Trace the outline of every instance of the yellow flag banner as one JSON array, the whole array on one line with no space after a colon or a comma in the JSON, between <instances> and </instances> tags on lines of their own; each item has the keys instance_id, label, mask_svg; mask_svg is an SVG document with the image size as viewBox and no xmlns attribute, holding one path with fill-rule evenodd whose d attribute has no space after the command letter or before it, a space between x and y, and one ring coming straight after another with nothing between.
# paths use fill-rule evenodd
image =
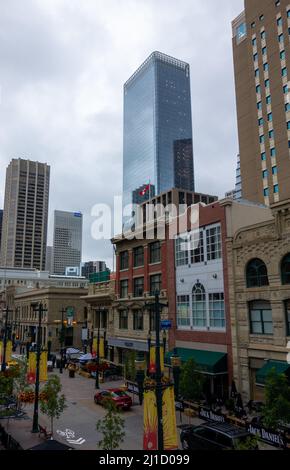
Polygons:
<instances>
[{"instance_id":1,"label":"yellow flag banner","mask_svg":"<svg viewBox=\"0 0 290 470\"><path fill-rule=\"evenodd\" d=\"M157 415L156 398L155 391L151 390L146 390L144 393L144 421L143 450L157 450L158 445L157 444Z\"/></svg>"},{"instance_id":2,"label":"yellow flag banner","mask_svg":"<svg viewBox=\"0 0 290 470\"><path fill-rule=\"evenodd\" d=\"M27 379L28 383L33 384L31 383L35 383L36 377L36 353L34 352L29 352L28 366Z\"/></svg>"},{"instance_id":3,"label":"yellow flag banner","mask_svg":"<svg viewBox=\"0 0 290 470\"><path fill-rule=\"evenodd\" d=\"M178 449L178 441L176 423L175 403L174 390L173 386L169 386L171 387L166 387L163 393L162 417L163 419L163 432L164 450L173 450Z\"/></svg>"},{"instance_id":4,"label":"yellow flag banner","mask_svg":"<svg viewBox=\"0 0 290 470\"><path fill-rule=\"evenodd\" d=\"M93 338L92 351L92 357L96 357L97 353L97 338Z\"/></svg>"},{"instance_id":5,"label":"yellow flag banner","mask_svg":"<svg viewBox=\"0 0 290 470\"><path fill-rule=\"evenodd\" d=\"M41 352L40 360L39 379L42 383L43 382L48 380L47 371L47 351L42 351L44 352Z\"/></svg>"},{"instance_id":6,"label":"yellow flag banner","mask_svg":"<svg viewBox=\"0 0 290 470\"><path fill-rule=\"evenodd\" d=\"M99 349L99 354L100 358L105 358L104 342L104 338L100 338Z\"/></svg>"},{"instance_id":7,"label":"yellow flag banner","mask_svg":"<svg viewBox=\"0 0 290 470\"><path fill-rule=\"evenodd\" d=\"M156 350L155 346L151 346L150 349L150 357L149 372L151 373L155 373L156 371ZM160 349L160 356L161 372L165 371L164 370L164 353L163 346L161 346Z\"/></svg>"},{"instance_id":8,"label":"yellow flag banner","mask_svg":"<svg viewBox=\"0 0 290 470\"><path fill-rule=\"evenodd\" d=\"M6 363L11 361L12 359L12 341L8 340L6 344L6 352L5 359ZM0 363L2 364L4 353L4 342L2 341L0 341Z\"/></svg>"}]
</instances>

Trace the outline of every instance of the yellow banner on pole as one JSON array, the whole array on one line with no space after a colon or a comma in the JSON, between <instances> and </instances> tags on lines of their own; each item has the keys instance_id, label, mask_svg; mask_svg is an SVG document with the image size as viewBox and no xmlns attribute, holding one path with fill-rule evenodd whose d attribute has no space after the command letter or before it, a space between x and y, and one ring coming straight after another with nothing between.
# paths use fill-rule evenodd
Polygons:
<instances>
[{"instance_id":1,"label":"yellow banner on pole","mask_svg":"<svg viewBox=\"0 0 290 470\"><path fill-rule=\"evenodd\" d=\"M105 358L104 340L104 338L100 338L99 349L99 354L100 358Z\"/></svg>"},{"instance_id":2,"label":"yellow banner on pole","mask_svg":"<svg viewBox=\"0 0 290 470\"><path fill-rule=\"evenodd\" d=\"M163 421L163 432L164 450L171 450L178 449L178 442L176 422L175 402L174 391L174 386L169 386L171 387L166 387L163 393L162 415Z\"/></svg>"},{"instance_id":3,"label":"yellow banner on pole","mask_svg":"<svg viewBox=\"0 0 290 470\"><path fill-rule=\"evenodd\" d=\"M41 351L40 361L39 378L40 382L46 381L48 380L47 371L47 351L43 351L42 353Z\"/></svg>"},{"instance_id":4,"label":"yellow banner on pole","mask_svg":"<svg viewBox=\"0 0 290 470\"><path fill-rule=\"evenodd\" d=\"M33 384L31 383L35 383L36 377L36 353L34 352L29 352L28 366L27 379L28 383Z\"/></svg>"},{"instance_id":5,"label":"yellow banner on pole","mask_svg":"<svg viewBox=\"0 0 290 470\"><path fill-rule=\"evenodd\" d=\"M96 357L97 353L97 338L95 337L93 338L92 351L92 357Z\"/></svg>"},{"instance_id":6,"label":"yellow banner on pole","mask_svg":"<svg viewBox=\"0 0 290 470\"><path fill-rule=\"evenodd\" d=\"M4 350L4 345L2 341L0 341L0 362L2 365Z\"/></svg>"},{"instance_id":7,"label":"yellow banner on pole","mask_svg":"<svg viewBox=\"0 0 290 470\"><path fill-rule=\"evenodd\" d=\"M144 390L144 420L143 424L144 428L143 443L143 450L157 450L158 445L157 442L157 432L158 424L157 415L156 396L154 390Z\"/></svg>"},{"instance_id":8,"label":"yellow banner on pole","mask_svg":"<svg viewBox=\"0 0 290 470\"><path fill-rule=\"evenodd\" d=\"M155 346L151 346L150 349L150 357L149 372L151 373L155 373L156 371L156 350ZM163 346L160 346L160 358L161 372L164 372L164 351Z\"/></svg>"},{"instance_id":9,"label":"yellow banner on pole","mask_svg":"<svg viewBox=\"0 0 290 470\"><path fill-rule=\"evenodd\" d=\"M5 359L6 363L11 361L12 359L12 341L8 340L6 344L6 352ZM2 364L3 359L4 355L4 341L0 341L0 363Z\"/></svg>"}]
</instances>

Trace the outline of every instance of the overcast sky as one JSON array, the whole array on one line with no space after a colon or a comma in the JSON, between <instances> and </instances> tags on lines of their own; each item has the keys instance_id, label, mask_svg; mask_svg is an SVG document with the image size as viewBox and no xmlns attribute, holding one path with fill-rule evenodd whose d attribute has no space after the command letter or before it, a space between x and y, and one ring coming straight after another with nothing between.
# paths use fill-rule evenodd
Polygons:
<instances>
[{"instance_id":1,"label":"overcast sky","mask_svg":"<svg viewBox=\"0 0 290 470\"><path fill-rule=\"evenodd\" d=\"M112 268L112 248L109 242L95 242L91 236L91 207L97 203L112 203L113 195L120 195L122 190L122 140L123 84L152 51L158 50L190 63L196 190L221 196L235 185L236 154L238 150L231 40L231 20L243 10L243 0L13 0L0 0L0 73L1 95L0 118L0 208L3 204L6 167L11 159L21 157L48 163L51 167L49 234L49 243L52 239L54 209L74 211L79 210L84 213L83 260L105 259Z\"/></svg>"}]
</instances>

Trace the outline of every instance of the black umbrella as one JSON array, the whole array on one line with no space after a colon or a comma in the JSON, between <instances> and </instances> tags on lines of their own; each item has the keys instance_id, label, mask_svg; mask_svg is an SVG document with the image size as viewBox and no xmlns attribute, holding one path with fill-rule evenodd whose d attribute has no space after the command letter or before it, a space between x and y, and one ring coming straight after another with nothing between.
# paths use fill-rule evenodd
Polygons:
<instances>
[{"instance_id":1,"label":"black umbrella","mask_svg":"<svg viewBox=\"0 0 290 470\"><path fill-rule=\"evenodd\" d=\"M67 445L55 440L51 439L49 439L40 444L36 445L28 450L43 451L41 450L48 451L60 450L62 451L73 450L73 448Z\"/></svg>"}]
</instances>

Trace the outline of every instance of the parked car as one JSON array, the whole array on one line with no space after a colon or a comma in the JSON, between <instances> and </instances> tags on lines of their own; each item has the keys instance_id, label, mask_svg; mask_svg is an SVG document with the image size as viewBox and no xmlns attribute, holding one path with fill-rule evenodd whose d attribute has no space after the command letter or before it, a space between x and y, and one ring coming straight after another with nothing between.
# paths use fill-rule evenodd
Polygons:
<instances>
[{"instance_id":1,"label":"parked car","mask_svg":"<svg viewBox=\"0 0 290 470\"><path fill-rule=\"evenodd\" d=\"M104 401L109 399L113 401L115 403L117 407L123 409L123 410L128 409L130 409L132 405L132 400L130 396L126 394L126 392L121 389L117 388L113 388L113 389L102 390L102 391L96 393L94 397L94 400L96 404L104 405Z\"/></svg>"},{"instance_id":2,"label":"parked car","mask_svg":"<svg viewBox=\"0 0 290 470\"><path fill-rule=\"evenodd\" d=\"M248 432L242 429L227 423L207 423L197 426L193 426L187 425L181 426L181 433L180 437L182 446L183 449L196 450L233 450L238 449L239 445L244 443L253 436ZM253 440L253 451L258 449L256 442Z\"/></svg>"}]
</instances>

